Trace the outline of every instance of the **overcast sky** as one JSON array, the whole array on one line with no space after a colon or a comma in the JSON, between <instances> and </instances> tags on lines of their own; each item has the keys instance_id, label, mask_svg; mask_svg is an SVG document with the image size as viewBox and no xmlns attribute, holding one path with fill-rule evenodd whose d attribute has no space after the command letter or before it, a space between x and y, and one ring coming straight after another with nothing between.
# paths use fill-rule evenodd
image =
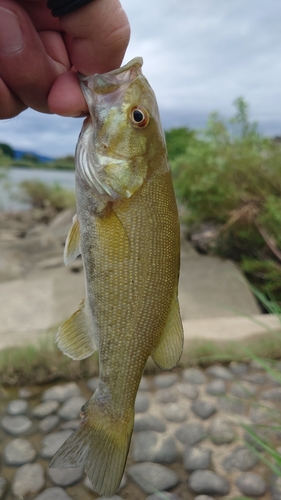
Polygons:
<instances>
[{"instance_id":1,"label":"overcast sky","mask_svg":"<svg viewBox=\"0 0 281 500\"><path fill-rule=\"evenodd\" d=\"M236 97L243 96L250 106L250 117L259 123L260 130L269 135L281 135L281 0L123 0L123 5L131 24L132 31L130 44L124 62L141 55L144 59L143 71L154 89L157 96L163 123L165 129L185 125L195 129L204 126L208 114L215 110L227 118L234 114L233 102ZM42 114L27 110L14 119L0 122L0 142L7 142L15 148L30 150L50 156L62 156L73 153L82 121L78 119L64 118Z\"/></svg>"}]
</instances>

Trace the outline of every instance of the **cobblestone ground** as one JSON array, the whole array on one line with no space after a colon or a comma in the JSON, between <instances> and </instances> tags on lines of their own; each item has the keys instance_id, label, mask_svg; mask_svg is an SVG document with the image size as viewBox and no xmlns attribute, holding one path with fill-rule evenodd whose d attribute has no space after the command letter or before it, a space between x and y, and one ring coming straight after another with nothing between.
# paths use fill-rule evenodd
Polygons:
<instances>
[{"instance_id":1,"label":"cobblestone ground","mask_svg":"<svg viewBox=\"0 0 281 500\"><path fill-rule=\"evenodd\" d=\"M279 453L281 444L280 418L281 410L281 385L253 361L251 364L232 363L227 367L214 365L204 370L193 368L143 378L136 402L136 417L132 444L124 477L120 489L114 499L151 500L209 500L213 498L229 498L244 497L263 500L281 500L281 483L262 460L268 457L243 426L250 424L261 437L272 442ZM31 500L88 500L100 497L91 490L91 485L81 469L48 470L48 462L58 448L77 426L80 408L96 388L97 379L91 379L84 383L67 383L46 388L24 388L0 393L0 415L1 419L0 442L1 461L0 472L0 500L24 499ZM281 373L281 362L275 365Z\"/></svg>"}]
</instances>

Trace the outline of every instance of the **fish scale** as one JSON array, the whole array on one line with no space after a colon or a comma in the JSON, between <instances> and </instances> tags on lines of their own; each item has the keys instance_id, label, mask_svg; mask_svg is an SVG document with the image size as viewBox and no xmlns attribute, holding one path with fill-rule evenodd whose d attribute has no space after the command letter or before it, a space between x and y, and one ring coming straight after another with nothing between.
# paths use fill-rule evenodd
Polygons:
<instances>
[{"instance_id":1,"label":"fish scale","mask_svg":"<svg viewBox=\"0 0 281 500\"><path fill-rule=\"evenodd\" d=\"M76 149L76 178L77 214L67 239L65 253L66 264L81 254L85 272L86 298L75 313L58 329L57 340L60 349L74 359L83 359L99 349L100 382L94 395L82 408L80 425L57 452L51 463L51 467L64 467L83 466L96 491L109 497L117 491L125 467L134 421L134 404L141 377L149 354L162 369L171 369L178 361L182 352L183 334L177 295L178 287L180 244L178 215L163 133L154 93L141 71L141 59L137 58L118 70L82 79L82 89L89 106L90 117L85 120ZM134 112L137 108L138 122L134 122Z\"/></svg>"}]
</instances>

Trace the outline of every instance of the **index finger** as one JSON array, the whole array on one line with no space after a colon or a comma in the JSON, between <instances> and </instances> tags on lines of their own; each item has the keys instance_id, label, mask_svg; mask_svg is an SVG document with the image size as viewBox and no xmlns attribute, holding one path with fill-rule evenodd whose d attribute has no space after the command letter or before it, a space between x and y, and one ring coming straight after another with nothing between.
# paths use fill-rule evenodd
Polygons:
<instances>
[{"instance_id":1,"label":"index finger","mask_svg":"<svg viewBox=\"0 0 281 500\"><path fill-rule=\"evenodd\" d=\"M96 73L103 73L119 67L122 61L129 41L130 33L129 23L126 15L122 8L119 0L93 0L92 2L82 7L76 11L59 18L62 29L71 37L69 49L69 54L71 62L78 71L86 75L90 75Z\"/></svg>"}]
</instances>

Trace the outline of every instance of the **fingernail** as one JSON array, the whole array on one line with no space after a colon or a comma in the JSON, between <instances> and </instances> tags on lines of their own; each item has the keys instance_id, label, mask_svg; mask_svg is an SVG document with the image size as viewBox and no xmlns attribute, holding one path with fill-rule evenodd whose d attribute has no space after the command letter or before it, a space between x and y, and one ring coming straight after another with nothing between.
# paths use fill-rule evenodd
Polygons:
<instances>
[{"instance_id":1,"label":"fingernail","mask_svg":"<svg viewBox=\"0 0 281 500\"><path fill-rule=\"evenodd\" d=\"M0 6L0 53L3 55L7 55L15 53L19 51L23 46L24 41L18 18L13 12Z\"/></svg>"}]
</instances>

